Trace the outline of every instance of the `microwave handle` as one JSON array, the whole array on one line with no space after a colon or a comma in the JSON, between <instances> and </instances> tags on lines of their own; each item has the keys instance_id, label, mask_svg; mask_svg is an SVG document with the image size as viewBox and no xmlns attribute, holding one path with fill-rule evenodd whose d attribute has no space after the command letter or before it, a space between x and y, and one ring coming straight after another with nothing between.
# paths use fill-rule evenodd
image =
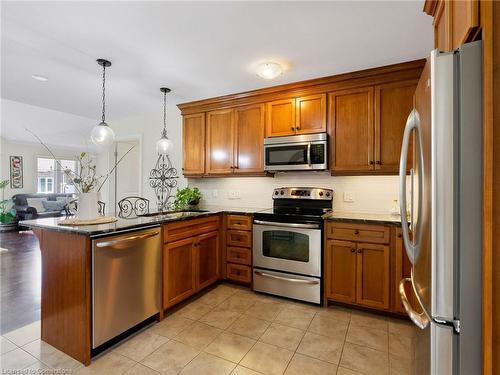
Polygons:
<instances>
[{"instance_id":1,"label":"microwave handle","mask_svg":"<svg viewBox=\"0 0 500 375\"><path fill-rule=\"evenodd\" d=\"M307 161L309 166L312 166L311 159L311 143L308 143L307 148Z\"/></svg>"}]
</instances>

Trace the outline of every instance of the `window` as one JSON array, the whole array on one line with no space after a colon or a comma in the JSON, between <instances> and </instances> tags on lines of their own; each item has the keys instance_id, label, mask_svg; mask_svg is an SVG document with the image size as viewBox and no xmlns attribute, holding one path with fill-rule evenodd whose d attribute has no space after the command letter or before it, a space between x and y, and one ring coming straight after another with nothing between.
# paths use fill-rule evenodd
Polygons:
<instances>
[{"instance_id":1,"label":"window","mask_svg":"<svg viewBox=\"0 0 500 375\"><path fill-rule=\"evenodd\" d=\"M51 158L37 158L37 177L38 185L37 187L38 193L75 193L76 191L75 187L71 184L68 177L64 171L69 170L76 174L77 168L77 162L74 160L60 160L60 164L56 160Z\"/></svg>"}]
</instances>

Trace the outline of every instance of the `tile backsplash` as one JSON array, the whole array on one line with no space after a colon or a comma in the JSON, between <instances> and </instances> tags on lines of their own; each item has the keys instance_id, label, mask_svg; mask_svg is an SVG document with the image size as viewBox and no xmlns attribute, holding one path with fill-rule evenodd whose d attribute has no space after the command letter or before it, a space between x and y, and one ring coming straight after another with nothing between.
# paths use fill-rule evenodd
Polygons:
<instances>
[{"instance_id":1,"label":"tile backsplash","mask_svg":"<svg viewBox=\"0 0 500 375\"><path fill-rule=\"evenodd\" d=\"M335 210L341 211L364 212L389 213L394 205L394 200L398 198L399 176L339 176L333 177L327 172L303 172L301 173L281 173L273 177L209 178L187 180L190 187L198 186L203 194L202 204L209 205L221 205L231 207L272 207L272 190L277 187L293 186L318 187L334 189L334 199L333 206Z\"/></svg>"}]
</instances>

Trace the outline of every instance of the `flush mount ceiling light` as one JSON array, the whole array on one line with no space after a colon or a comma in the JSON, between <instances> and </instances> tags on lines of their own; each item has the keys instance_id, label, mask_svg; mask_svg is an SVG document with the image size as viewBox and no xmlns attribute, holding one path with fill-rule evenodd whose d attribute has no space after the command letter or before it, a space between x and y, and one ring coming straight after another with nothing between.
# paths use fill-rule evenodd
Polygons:
<instances>
[{"instance_id":1,"label":"flush mount ceiling light","mask_svg":"<svg viewBox=\"0 0 500 375\"><path fill-rule=\"evenodd\" d=\"M257 75L265 79L273 79L277 77L282 74L284 70L282 65L276 62L274 62L268 61L270 62L265 62L258 65L256 71Z\"/></svg>"},{"instance_id":2,"label":"flush mount ceiling light","mask_svg":"<svg viewBox=\"0 0 500 375\"><path fill-rule=\"evenodd\" d=\"M111 62L107 60L103 59L98 59L97 62L99 65L103 67L102 82L102 121L96 126L92 129L91 134L91 139L93 143L99 146L109 146L114 142L115 136L114 132L105 121L105 74L106 68L111 66Z\"/></svg>"},{"instance_id":3,"label":"flush mount ceiling light","mask_svg":"<svg viewBox=\"0 0 500 375\"><path fill-rule=\"evenodd\" d=\"M161 138L157 141L156 148L158 155L167 155L169 151L173 147L173 142L167 137L166 124L166 94L172 91L168 88L163 87L159 89L163 94L163 129L161 134Z\"/></svg>"},{"instance_id":4,"label":"flush mount ceiling light","mask_svg":"<svg viewBox=\"0 0 500 375\"><path fill-rule=\"evenodd\" d=\"M34 74L30 77L32 78L39 81L43 82L48 81L48 77L42 75L36 74Z\"/></svg>"}]
</instances>

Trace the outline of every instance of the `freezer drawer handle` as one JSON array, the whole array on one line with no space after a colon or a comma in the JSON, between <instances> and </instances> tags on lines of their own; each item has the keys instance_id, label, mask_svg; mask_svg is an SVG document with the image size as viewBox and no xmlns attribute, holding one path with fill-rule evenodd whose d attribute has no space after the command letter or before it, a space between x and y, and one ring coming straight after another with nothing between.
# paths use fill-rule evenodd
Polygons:
<instances>
[{"instance_id":1,"label":"freezer drawer handle","mask_svg":"<svg viewBox=\"0 0 500 375\"><path fill-rule=\"evenodd\" d=\"M254 271L256 275L271 278L298 283L305 284L315 285L319 284L319 280L306 280L302 279L288 278L280 276L270 274L259 271Z\"/></svg>"},{"instance_id":2,"label":"freezer drawer handle","mask_svg":"<svg viewBox=\"0 0 500 375\"><path fill-rule=\"evenodd\" d=\"M147 233L147 234L131 236L117 240L101 242L97 243L96 246L100 248L109 247L111 247L117 244L125 242L133 241L137 240L150 238L155 236L159 234L159 233L160 232L156 231L155 232Z\"/></svg>"},{"instance_id":3,"label":"freezer drawer handle","mask_svg":"<svg viewBox=\"0 0 500 375\"><path fill-rule=\"evenodd\" d=\"M425 329L429 323L429 320L424 311L420 314L415 311L410 304L406 295L405 287L404 287L407 282L411 282L411 278L405 278L400 281L399 286L399 291L402 303L407 313L410 318L414 323L416 325L421 329Z\"/></svg>"},{"instance_id":4,"label":"freezer drawer handle","mask_svg":"<svg viewBox=\"0 0 500 375\"><path fill-rule=\"evenodd\" d=\"M309 224L289 223L270 222L268 221L254 220L254 224L266 225L271 226L283 227L298 228L317 229L321 228L319 224Z\"/></svg>"}]
</instances>

